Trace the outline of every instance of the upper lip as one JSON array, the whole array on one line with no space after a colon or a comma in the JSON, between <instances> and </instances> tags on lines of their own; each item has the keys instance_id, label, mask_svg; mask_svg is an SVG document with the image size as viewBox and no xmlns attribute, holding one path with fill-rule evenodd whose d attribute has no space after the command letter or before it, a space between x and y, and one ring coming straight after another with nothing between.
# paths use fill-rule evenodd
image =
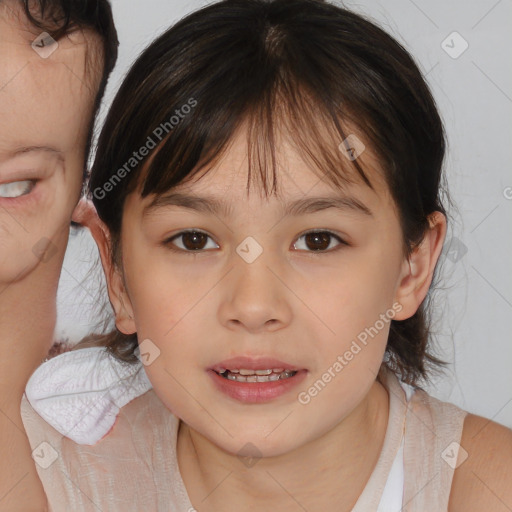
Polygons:
<instances>
[{"instance_id":1,"label":"upper lip","mask_svg":"<svg viewBox=\"0 0 512 512\"><path fill-rule=\"evenodd\" d=\"M239 356L222 361L209 368L219 373L221 369L229 369L227 370L236 369L261 370L280 368L284 370L297 371L301 369L293 365L274 358L264 357L253 358L245 356Z\"/></svg>"}]
</instances>

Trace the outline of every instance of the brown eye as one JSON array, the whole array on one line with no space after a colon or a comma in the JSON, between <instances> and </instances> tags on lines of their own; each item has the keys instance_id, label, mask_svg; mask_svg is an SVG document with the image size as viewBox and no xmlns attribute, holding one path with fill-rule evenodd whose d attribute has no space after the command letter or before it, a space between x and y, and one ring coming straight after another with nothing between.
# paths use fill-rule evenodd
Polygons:
<instances>
[{"instance_id":1,"label":"brown eye","mask_svg":"<svg viewBox=\"0 0 512 512\"><path fill-rule=\"evenodd\" d=\"M184 231L174 236L166 242L166 246L170 244L177 246L180 250L188 252L199 251L206 249L207 241L212 238L205 233L200 231ZM218 248L216 243L214 248Z\"/></svg>"},{"instance_id":2,"label":"brown eye","mask_svg":"<svg viewBox=\"0 0 512 512\"><path fill-rule=\"evenodd\" d=\"M328 231L314 231L303 234L298 240L304 239L304 247L294 247L302 250L306 250L310 252L325 252L333 248L332 245L333 240L337 241L336 245L345 244L343 240L335 234ZM299 245L296 242L295 246Z\"/></svg>"},{"instance_id":3,"label":"brown eye","mask_svg":"<svg viewBox=\"0 0 512 512\"><path fill-rule=\"evenodd\" d=\"M187 250L199 250L204 248L205 242L208 237L204 233L194 232L190 232L182 235L183 244Z\"/></svg>"}]
</instances>

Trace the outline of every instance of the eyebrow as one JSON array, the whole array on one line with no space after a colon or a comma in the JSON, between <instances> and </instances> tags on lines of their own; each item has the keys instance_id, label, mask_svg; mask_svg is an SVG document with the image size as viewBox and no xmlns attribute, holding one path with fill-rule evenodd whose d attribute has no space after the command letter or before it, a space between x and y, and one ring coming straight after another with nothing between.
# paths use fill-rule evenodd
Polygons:
<instances>
[{"instance_id":1,"label":"eyebrow","mask_svg":"<svg viewBox=\"0 0 512 512\"><path fill-rule=\"evenodd\" d=\"M17 147L11 150L5 151L3 154L0 150L0 161L4 160L8 160L20 156L31 153L45 153L57 156L60 160L64 161L64 155L63 151L51 146L46 146L23 146ZM2 159L2 154L5 155Z\"/></svg>"},{"instance_id":2,"label":"eyebrow","mask_svg":"<svg viewBox=\"0 0 512 512\"><path fill-rule=\"evenodd\" d=\"M50 146L24 146L16 149L11 153L15 156L33 152L44 152L58 155L58 156L62 155L62 151Z\"/></svg>"},{"instance_id":3,"label":"eyebrow","mask_svg":"<svg viewBox=\"0 0 512 512\"><path fill-rule=\"evenodd\" d=\"M212 214L216 216L220 214L227 218L232 216L232 211L228 204L220 200L213 197L203 197L183 194L175 192L157 197L143 209L143 217L149 216L157 210L163 208L171 206L177 206L199 212ZM283 205L283 214L286 216L297 216L311 213L315 213L330 208L334 208L341 211L352 211L372 217L373 213L369 208L355 197L347 196L338 196L334 197L311 197L299 199Z\"/></svg>"},{"instance_id":4,"label":"eyebrow","mask_svg":"<svg viewBox=\"0 0 512 512\"><path fill-rule=\"evenodd\" d=\"M0 151L0 163L11 160L24 155L32 153L41 153L56 157L60 162L64 164L65 162L64 152L63 151L51 146L21 146L4 152Z\"/></svg>"}]
</instances>

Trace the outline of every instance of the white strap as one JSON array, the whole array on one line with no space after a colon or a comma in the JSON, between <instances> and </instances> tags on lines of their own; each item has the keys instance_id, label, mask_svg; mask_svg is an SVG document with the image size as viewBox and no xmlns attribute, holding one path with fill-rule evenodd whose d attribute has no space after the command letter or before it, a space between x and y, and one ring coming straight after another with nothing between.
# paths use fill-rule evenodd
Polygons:
<instances>
[{"instance_id":1,"label":"white strap","mask_svg":"<svg viewBox=\"0 0 512 512\"><path fill-rule=\"evenodd\" d=\"M152 386L141 363L128 364L118 360L103 347L92 347L64 353L42 364L31 377L25 391L28 400L36 412L57 431L79 444L93 445L105 436L111 429L121 408L132 400L148 391Z\"/></svg>"}]
</instances>

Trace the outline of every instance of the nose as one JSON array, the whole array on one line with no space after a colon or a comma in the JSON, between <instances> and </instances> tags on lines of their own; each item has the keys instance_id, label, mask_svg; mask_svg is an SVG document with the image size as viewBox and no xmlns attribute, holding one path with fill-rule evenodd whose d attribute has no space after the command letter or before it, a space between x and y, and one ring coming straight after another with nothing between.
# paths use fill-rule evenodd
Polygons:
<instances>
[{"instance_id":1,"label":"nose","mask_svg":"<svg viewBox=\"0 0 512 512\"><path fill-rule=\"evenodd\" d=\"M283 328L291 323L292 311L290 301L291 292L287 287L277 267L266 256L265 251L254 262L248 263L236 254L234 256L234 267L227 277L227 283L219 310L220 321L223 325L232 330L245 330L252 333L273 332Z\"/></svg>"}]
</instances>

